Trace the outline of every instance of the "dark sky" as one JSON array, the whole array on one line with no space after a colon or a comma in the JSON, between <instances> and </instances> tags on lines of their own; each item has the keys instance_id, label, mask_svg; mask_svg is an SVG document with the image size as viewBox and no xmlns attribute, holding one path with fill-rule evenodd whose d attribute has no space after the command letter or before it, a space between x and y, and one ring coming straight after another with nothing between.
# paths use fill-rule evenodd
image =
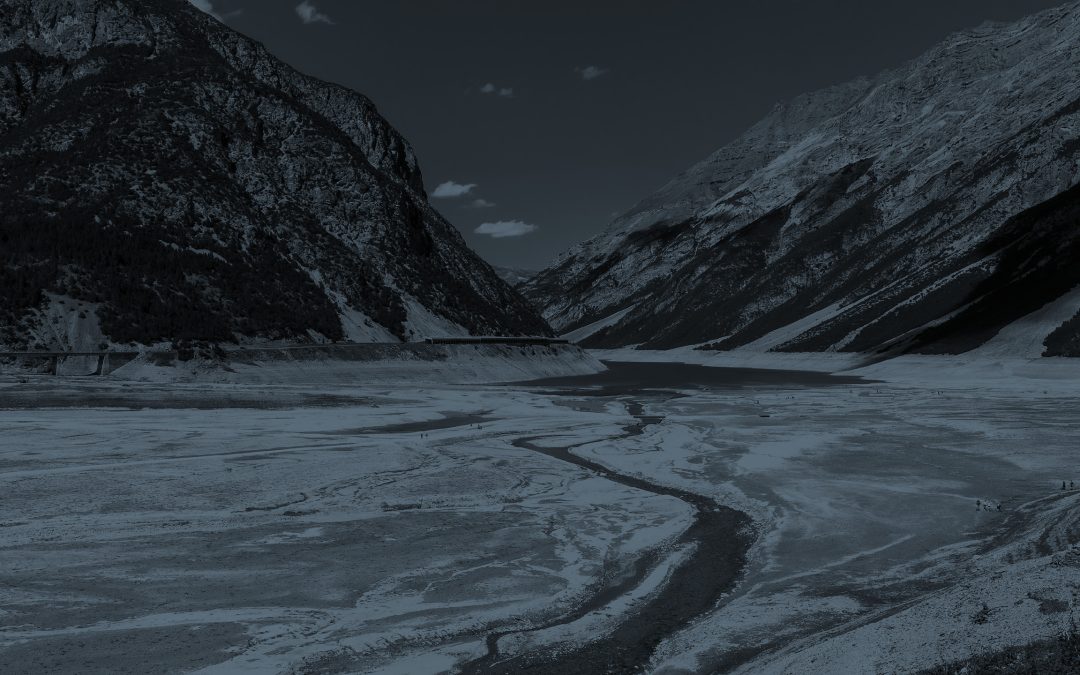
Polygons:
<instances>
[{"instance_id":1,"label":"dark sky","mask_svg":"<svg viewBox=\"0 0 1080 675\"><path fill-rule=\"evenodd\" d=\"M308 0L310 24L301 19L297 0L210 0L231 26L266 44L275 54L301 71L357 89L374 100L383 114L415 145L429 191L447 181L477 186L461 198L431 200L464 233L471 246L493 264L538 269L572 245L601 231L616 212L624 211L673 176L740 134L780 101L797 94L895 66L918 55L953 31L991 20L1011 20L1059 4L1060 0L493 0ZM522 236L495 238L473 232L480 224L517 221L537 228ZM583 70L591 66L604 72L588 81ZM319 21L311 6L334 23ZM476 199L496 205L477 209ZM503 224L493 231L515 230ZM481 91L490 82L495 92Z\"/></svg>"}]
</instances>

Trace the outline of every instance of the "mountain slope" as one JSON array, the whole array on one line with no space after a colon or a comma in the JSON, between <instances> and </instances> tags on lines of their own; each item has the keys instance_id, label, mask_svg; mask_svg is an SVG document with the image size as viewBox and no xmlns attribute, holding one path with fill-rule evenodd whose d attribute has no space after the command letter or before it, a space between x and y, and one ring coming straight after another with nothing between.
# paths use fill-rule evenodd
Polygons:
<instances>
[{"instance_id":1,"label":"mountain slope","mask_svg":"<svg viewBox=\"0 0 1080 675\"><path fill-rule=\"evenodd\" d=\"M546 325L527 304L466 247L458 232L427 204L420 170L410 146L360 94L297 73L256 44L181 0L0 0L0 285L9 290L0 299L0 347L95 347L97 342L146 344L177 339L224 341L396 340L434 333L548 333Z\"/></svg>"},{"instance_id":2,"label":"mountain slope","mask_svg":"<svg viewBox=\"0 0 1080 675\"><path fill-rule=\"evenodd\" d=\"M741 347L788 350L964 352L988 342L1004 327L1056 300L1080 283L1077 216L1080 169L1080 5L1072 3L1011 25L991 24L955 35L902 68L807 95L778 108L743 136L677 178L620 218L602 235L575 248L523 287L556 329L564 333L592 324L602 326L584 342L598 347L637 344L661 348L708 342L720 350ZM1048 353L1080 355L1080 318L1061 326L1047 339Z\"/></svg>"},{"instance_id":3,"label":"mountain slope","mask_svg":"<svg viewBox=\"0 0 1080 675\"><path fill-rule=\"evenodd\" d=\"M519 268L495 267L494 269L497 275L507 283L513 287L515 287L527 281L538 273L534 270L530 270Z\"/></svg>"}]
</instances>

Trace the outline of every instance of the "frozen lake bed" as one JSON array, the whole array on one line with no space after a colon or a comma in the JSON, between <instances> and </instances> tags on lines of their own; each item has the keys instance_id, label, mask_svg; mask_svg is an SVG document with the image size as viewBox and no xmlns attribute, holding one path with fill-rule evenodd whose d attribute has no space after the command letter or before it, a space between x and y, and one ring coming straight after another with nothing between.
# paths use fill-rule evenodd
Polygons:
<instances>
[{"instance_id":1,"label":"frozen lake bed","mask_svg":"<svg viewBox=\"0 0 1080 675\"><path fill-rule=\"evenodd\" d=\"M1077 402L1072 393L949 388L816 375L667 365L617 366L604 375L523 385L275 386L147 384L43 378L0 386L0 662L5 672L406 673L507 672L525 663L536 672L586 672L623 640L649 645L647 653L620 651L605 667L643 666L653 672L903 672L1052 634L1068 626L1080 587L1077 510ZM695 582L718 594L687 617L677 611ZM705 584L701 573L735 567L731 584ZM726 515L712 530L699 525L712 504Z\"/></svg>"}]
</instances>

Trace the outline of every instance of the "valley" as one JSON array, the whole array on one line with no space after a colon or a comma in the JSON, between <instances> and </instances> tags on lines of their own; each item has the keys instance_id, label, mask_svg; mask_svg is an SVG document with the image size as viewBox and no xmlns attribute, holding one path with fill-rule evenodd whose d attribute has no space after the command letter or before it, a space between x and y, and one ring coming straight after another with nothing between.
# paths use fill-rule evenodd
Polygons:
<instances>
[{"instance_id":1,"label":"valley","mask_svg":"<svg viewBox=\"0 0 1080 675\"><path fill-rule=\"evenodd\" d=\"M169 643L156 672L588 672L599 663L658 672L838 672L859 663L865 670L912 672L997 645L1027 643L1066 628L1077 607L1076 492L1060 485L1080 477L1073 458L1074 389L1069 380L1027 379L972 390L942 381L919 387L881 371L838 375L649 363L613 365L609 373L513 385L391 384L339 386L136 383L44 378L0 384L0 430L8 440L0 457L3 605L0 658L17 672L138 671L142 652ZM650 618L688 577L728 566L731 583L710 573L719 594L673 604L665 622ZM698 540L702 507L729 523ZM644 651L607 649L645 626Z\"/></svg>"},{"instance_id":2,"label":"valley","mask_svg":"<svg viewBox=\"0 0 1080 675\"><path fill-rule=\"evenodd\" d=\"M1080 670L1080 460L1080 0L912 2L594 3L555 2L349 3L332 0L0 0L0 675L221 675L874 674L973 675L975 662ZM653 180L705 156L650 194Z\"/></svg>"}]
</instances>

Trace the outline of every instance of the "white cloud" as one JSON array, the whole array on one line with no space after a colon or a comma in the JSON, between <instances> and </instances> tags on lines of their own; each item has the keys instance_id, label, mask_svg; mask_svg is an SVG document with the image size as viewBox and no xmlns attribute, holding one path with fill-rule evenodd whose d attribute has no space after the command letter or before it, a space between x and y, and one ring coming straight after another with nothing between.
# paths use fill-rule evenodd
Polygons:
<instances>
[{"instance_id":1,"label":"white cloud","mask_svg":"<svg viewBox=\"0 0 1080 675\"><path fill-rule=\"evenodd\" d=\"M590 65L588 66L575 69L581 76L583 80L590 81L598 78L610 73L609 69L599 67Z\"/></svg>"},{"instance_id":2,"label":"white cloud","mask_svg":"<svg viewBox=\"0 0 1080 675\"><path fill-rule=\"evenodd\" d=\"M295 8L297 14L305 24L319 23L334 24L330 17L319 11L309 0L305 0Z\"/></svg>"},{"instance_id":3,"label":"white cloud","mask_svg":"<svg viewBox=\"0 0 1080 675\"><path fill-rule=\"evenodd\" d=\"M506 98L513 98L514 94L514 89L510 87L497 87L493 82L489 82L480 87L479 91L483 94L490 95L494 94Z\"/></svg>"},{"instance_id":4,"label":"white cloud","mask_svg":"<svg viewBox=\"0 0 1080 675\"><path fill-rule=\"evenodd\" d=\"M444 199L461 197L469 194L473 189L477 187L477 184L460 184L453 181L448 181L437 186L431 195L434 198Z\"/></svg>"},{"instance_id":5,"label":"white cloud","mask_svg":"<svg viewBox=\"0 0 1080 675\"><path fill-rule=\"evenodd\" d=\"M473 208L479 209L494 208L496 204L482 198L477 198L469 205Z\"/></svg>"},{"instance_id":6,"label":"white cloud","mask_svg":"<svg viewBox=\"0 0 1080 675\"><path fill-rule=\"evenodd\" d=\"M520 237L531 233L539 229L538 226L516 220L514 221L501 221L485 223L478 226L474 231L478 234L490 236L494 238L499 238Z\"/></svg>"}]
</instances>

